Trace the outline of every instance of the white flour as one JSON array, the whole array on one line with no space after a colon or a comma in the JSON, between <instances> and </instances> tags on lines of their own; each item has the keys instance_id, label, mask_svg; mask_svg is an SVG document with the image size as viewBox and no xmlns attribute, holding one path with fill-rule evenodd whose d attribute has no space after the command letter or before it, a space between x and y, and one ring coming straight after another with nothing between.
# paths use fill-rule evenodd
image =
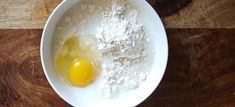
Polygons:
<instances>
[{"instance_id":1,"label":"white flour","mask_svg":"<svg viewBox=\"0 0 235 107\"><path fill-rule=\"evenodd\" d=\"M95 37L98 41L98 50L102 53L103 57L103 62L101 71L102 75L98 90L100 94L108 97L112 97L114 93L119 91L123 86L127 89L134 89L138 87L140 83L146 79L147 71L140 71L137 65L143 61L147 54L147 38L142 25L141 25L136 22L138 13L136 10L130 9L131 6L124 0L115 0L112 4L112 8L104 13L102 20L102 25L97 31Z\"/></svg>"}]
</instances>

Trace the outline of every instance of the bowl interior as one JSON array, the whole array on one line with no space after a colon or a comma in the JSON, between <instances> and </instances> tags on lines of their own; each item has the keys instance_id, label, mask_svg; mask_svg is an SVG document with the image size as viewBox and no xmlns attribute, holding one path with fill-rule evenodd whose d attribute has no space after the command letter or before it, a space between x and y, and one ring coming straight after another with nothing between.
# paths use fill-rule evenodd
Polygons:
<instances>
[{"instance_id":1,"label":"bowl interior","mask_svg":"<svg viewBox=\"0 0 235 107\"><path fill-rule=\"evenodd\" d=\"M145 100L156 88L160 82L165 71L166 66L167 62L168 52L168 47L166 34L162 23L159 17L151 6L144 0L128 0L140 13L141 18L143 19L141 23L144 23L145 28L147 33L148 31L152 42L152 47L155 51L153 64L150 71L146 81L140 84L139 88L135 90L129 91L125 93L121 93L117 98L110 99L102 97L97 93L96 88L97 84L89 86L85 89L82 89L71 87L64 82L56 71L54 67L52 50L53 35L57 24L62 16L72 7L78 5L81 0L64 0L55 10L49 18L44 29L42 38L41 43L41 59L44 72L50 84L57 94L70 104L74 106L90 107L95 106L109 107L110 105L115 106L135 106Z\"/></svg>"}]
</instances>

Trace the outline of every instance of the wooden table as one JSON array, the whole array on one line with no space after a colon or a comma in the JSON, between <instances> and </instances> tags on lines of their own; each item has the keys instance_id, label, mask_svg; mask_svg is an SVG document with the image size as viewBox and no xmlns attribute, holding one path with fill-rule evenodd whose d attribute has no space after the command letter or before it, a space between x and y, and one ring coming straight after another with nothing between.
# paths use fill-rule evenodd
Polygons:
<instances>
[{"instance_id":1,"label":"wooden table","mask_svg":"<svg viewBox=\"0 0 235 107\"><path fill-rule=\"evenodd\" d=\"M166 28L169 44L169 56L168 65L163 79L158 87L155 91L149 98L139 105L139 107L226 107L235 107L235 0L147 0L160 15ZM52 89L46 79L42 69L40 61L39 48L42 29L50 13L61 0L1 0L0 3L0 86L0 106L38 107L45 106L66 107L70 105L61 99Z\"/></svg>"}]
</instances>

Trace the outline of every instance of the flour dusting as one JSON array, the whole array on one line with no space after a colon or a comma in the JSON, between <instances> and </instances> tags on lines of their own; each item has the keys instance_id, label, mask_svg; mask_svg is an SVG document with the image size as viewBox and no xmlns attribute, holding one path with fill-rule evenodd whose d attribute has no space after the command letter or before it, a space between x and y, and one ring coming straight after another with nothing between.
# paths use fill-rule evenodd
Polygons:
<instances>
[{"instance_id":1,"label":"flour dusting","mask_svg":"<svg viewBox=\"0 0 235 107\"><path fill-rule=\"evenodd\" d=\"M138 88L139 84L145 80L147 75L147 71L140 71L137 65L143 61L147 55L147 39L148 39L144 30L143 25L137 23L137 19L138 13L135 9L130 9L130 6L127 1L123 0L114 0L110 9L104 12L101 23L101 27L97 31L95 37L98 42L97 47L98 45L98 50L102 53L103 57L103 62L101 71L102 71L101 79L98 90L100 94L108 97L112 97L114 92L118 92L120 88L124 87L128 89L133 89Z\"/></svg>"}]
</instances>

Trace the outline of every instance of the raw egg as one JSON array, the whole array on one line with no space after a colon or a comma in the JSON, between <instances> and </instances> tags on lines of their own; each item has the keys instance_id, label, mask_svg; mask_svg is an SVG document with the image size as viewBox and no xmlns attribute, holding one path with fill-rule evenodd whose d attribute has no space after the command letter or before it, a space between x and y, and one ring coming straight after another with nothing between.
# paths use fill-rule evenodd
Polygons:
<instances>
[{"instance_id":1,"label":"raw egg","mask_svg":"<svg viewBox=\"0 0 235 107\"><path fill-rule=\"evenodd\" d=\"M84 43L86 42L80 41L79 42L79 38L75 36L72 37L67 39L62 46L58 54L55 59L55 65L56 69L64 80L68 83L74 86L83 87L88 85L92 83L95 79L95 77L99 68L99 63L97 59L100 59L96 57L100 56L99 55L95 48L89 45L84 47ZM79 43L83 43L81 48ZM86 39L81 39L84 40L88 40ZM92 42L91 40L89 43Z\"/></svg>"}]
</instances>

